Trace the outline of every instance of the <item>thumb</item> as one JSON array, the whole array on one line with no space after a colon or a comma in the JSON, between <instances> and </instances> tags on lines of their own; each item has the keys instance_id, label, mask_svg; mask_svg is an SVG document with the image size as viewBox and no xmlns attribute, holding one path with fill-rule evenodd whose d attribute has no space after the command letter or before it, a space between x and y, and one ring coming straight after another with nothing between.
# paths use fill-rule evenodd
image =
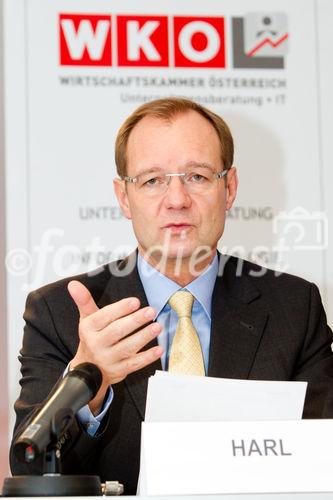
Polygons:
<instances>
[{"instance_id":1,"label":"thumb","mask_svg":"<svg viewBox=\"0 0 333 500\"><path fill-rule=\"evenodd\" d=\"M80 320L94 313L99 310L90 292L81 282L73 280L69 282L68 287L67 287L70 295L78 308L80 316Z\"/></svg>"}]
</instances>

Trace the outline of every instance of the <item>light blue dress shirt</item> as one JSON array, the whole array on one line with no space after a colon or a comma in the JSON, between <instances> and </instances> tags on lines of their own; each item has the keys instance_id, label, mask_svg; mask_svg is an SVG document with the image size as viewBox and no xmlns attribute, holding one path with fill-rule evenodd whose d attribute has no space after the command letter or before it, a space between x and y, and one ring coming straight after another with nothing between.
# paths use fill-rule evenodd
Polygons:
<instances>
[{"instance_id":1,"label":"light blue dress shirt","mask_svg":"<svg viewBox=\"0 0 333 500\"><path fill-rule=\"evenodd\" d=\"M217 254L208 268L200 275L185 287L181 288L178 284L159 272L138 254L137 265L139 275L147 298L148 304L156 310L156 321L160 323L163 328L158 337L158 344L163 347L163 353L161 360L163 369L167 371L171 346L175 333L178 320L178 316L168 303L170 297L179 290L186 290L192 293L194 300L192 312L192 321L199 337L204 360L206 375L208 370L211 323L211 308L213 291L218 271L218 259ZM98 416L94 416L87 405L77 412L77 417L87 430L88 434L92 436L96 434L97 430L113 399L113 391L111 386L101 412Z\"/></svg>"},{"instance_id":2,"label":"light blue dress shirt","mask_svg":"<svg viewBox=\"0 0 333 500\"><path fill-rule=\"evenodd\" d=\"M139 255L137 265L139 274L149 305L153 307L156 311L156 321L162 325L163 329L158 338L159 345L163 347L163 354L161 360L163 369L167 371L171 345L175 334L178 320L178 316L168 303L168 301L173 294L179 290L186 290L192 293L195 299L193 304L192 315L192 321L199 337L203 354L206 374L208 370L211 320L211 308L212 296L218 270L218 259L216 254L211 264L205 271L185 287L183 288L178 284L159 272Z\"/></svg>"}]
</instances>

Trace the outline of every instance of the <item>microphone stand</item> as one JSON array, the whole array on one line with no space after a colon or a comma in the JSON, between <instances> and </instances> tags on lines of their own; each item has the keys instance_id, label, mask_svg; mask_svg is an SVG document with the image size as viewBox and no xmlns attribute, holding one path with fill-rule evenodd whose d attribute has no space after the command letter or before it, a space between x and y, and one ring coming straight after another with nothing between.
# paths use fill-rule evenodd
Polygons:
<instances>
[{"instance_id":1,"label":"microphone stand","mask_svg":"<svg viewBox=\"0 0 333 500\"><path fill-rule=\"evenodd\" d=\"M102 496L102 485L99 477L91 475L65 475L61 474L61 454L58 444L59 439L66 431L74 418L72 410L68 409L60 409L53 417L51 423L51 440L45 450L44 456L43 475L25 475L6 478L3 485L2 496L7 497L60 496ZM31 462L36 458L33 448L28 446L25 451L24 458L25 462Z\"/></svg>"}]
</instances>

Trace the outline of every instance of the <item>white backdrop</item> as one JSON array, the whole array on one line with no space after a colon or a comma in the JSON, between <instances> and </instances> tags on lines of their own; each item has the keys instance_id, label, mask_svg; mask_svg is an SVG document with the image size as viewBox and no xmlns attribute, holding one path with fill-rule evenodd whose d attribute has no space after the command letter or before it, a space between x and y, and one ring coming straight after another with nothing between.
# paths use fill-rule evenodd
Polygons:
<instances>
[{"instance_id":1,"label":"white backdrop","mask_svg":"<svg viewBox=\"0 0 333 500\"><path fill-rule=\"evenodd\" d=\"M319 284L329 317L333 319L333 266L328 245L328 221L333 212L333 204L329 189L332 184L330 134L332 127L332 87L333 73L331 51L333 38L330 22L333 12L331 0L251 0L207 0L203 3L186 0L120 0L4 0L5 52L7 267L9 394L9 409L17 396L19 375L17 357L22 338L22 313L27 292L51 280L90 269L129 251L135 244L130 225L119 210L111 187L114 175L113 146L116 131L126 116L141 103L161 96L180 95L191 97L222 115L231 126L236 145L235 164L238 168L240 183L239 196L228 217L226 230L219 246L222 251L237 254L271 267L303 276Z\"/></svg>"}]
</instances>

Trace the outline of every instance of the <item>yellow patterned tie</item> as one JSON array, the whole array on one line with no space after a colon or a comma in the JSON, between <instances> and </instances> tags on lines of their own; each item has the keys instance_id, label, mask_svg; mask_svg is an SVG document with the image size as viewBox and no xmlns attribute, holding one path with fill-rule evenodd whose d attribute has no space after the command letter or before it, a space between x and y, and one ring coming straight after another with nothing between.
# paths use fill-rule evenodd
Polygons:
<instances>
[{"instance_id":1,"label":"yellow patterned tie","mask_svg":"<svg viewBox=\"0 0 333 500\"><path fill-rule=\"evenodd\" d=\"M196 331L191 320L191 316L194 297L189 291L180 290L172 295L168 302L171 307L178 315L178 320L176 332L172 343L169 361L169 371L176 373L196 375L205 375L205 370L203 357L200 342Z\"/></svg>"}]
</instances>

